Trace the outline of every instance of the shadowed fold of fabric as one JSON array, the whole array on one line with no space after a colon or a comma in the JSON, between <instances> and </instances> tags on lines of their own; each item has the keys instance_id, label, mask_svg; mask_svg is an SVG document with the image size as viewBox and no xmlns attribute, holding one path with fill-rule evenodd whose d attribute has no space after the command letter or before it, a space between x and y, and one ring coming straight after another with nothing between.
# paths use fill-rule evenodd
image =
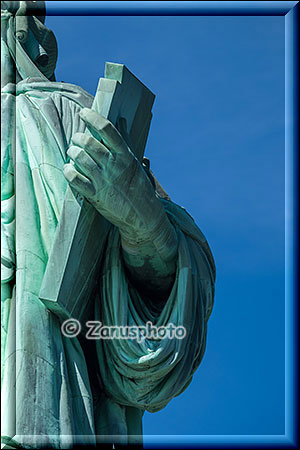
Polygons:
<instances>
[{"instance_id":1,"label":"shadowed fold of fabric","mask_svg":"<svg viewBox=\"0 0 300 450\"><path fill-rule=\"evenodd\" d=\"M177 233L179 242L176 280L168 299L161 310L154 306L159 299L155 293L151 299L143 297L127 279L118 230L113 227L108 241L99 280L99 291L95 306L95 320L99 319L106 325L129 325L143 326L148 320L159 327L172 323L186 328L187 334L184 339L144 340L97 340L96 345L98 358L97 369L102 379L103 389L91 387L85 354L77 338L69 339L62 335L58 318L48 311L38 296L61 211L67 183L61 171L66 160L66 151L74 133L84 131L85 127L79 116L80 108L91 106L93 98L81 88L65 83L50 83L40 78L29 78L15 85L9 83L2 91L2 106L11 121L5 123L2 135L2 185L4 212L2 219L6 244L5 250L6 268L1 286L5 295L2 299L3 365L3 434L21 443L24 448L39 448L41 444L51 448L69 448L78 443L96 443L98 435L120 435L123 443L140 442L142 431L142 417L145 410L158 411L187 387L204 354L206 338L206 324L213 306L215 268L206 240L189 215L180 207L170 201L161 199L169 218Z\"/></svg>"},{"instance_id":2,"label":"shadowed fold of fabric","mask_svg":"<svg viewBox=\"0 0 300 450\"><path fill-rule=\"evenodd\" d=\"M122 261L119 235L116 229L111 231L100 284L101 300L96 306L96 317L104 326L144 326L148 320L158 327L170 324L185 327L187 336L183 339L172 339L166 338L159 341L145 339L140 343L134 339L101 339L97 341L99 367L106 391L111 398L122 404L154 412L160 410L175 396L180 394L188 385L194 372L200 363L204 353L206 338L206 325L213 306L215 271L213 261L209 261L206 251L207 242L190 217L183 209L169 201L162 200L170 219L177 231L179 243L176 280L168 300L159 315L128 281ZM154 301L160 301L158 296ZM188 231L188 236L184 231Z\"/></svg>"}]
</instances>

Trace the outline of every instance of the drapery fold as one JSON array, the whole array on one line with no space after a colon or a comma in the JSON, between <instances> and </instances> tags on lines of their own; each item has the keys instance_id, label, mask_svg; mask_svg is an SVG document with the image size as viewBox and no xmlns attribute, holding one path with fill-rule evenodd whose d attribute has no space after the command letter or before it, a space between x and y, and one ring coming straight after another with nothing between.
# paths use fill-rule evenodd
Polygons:
<instances>
[{"instance_id":1,"label":"drapery fold","mask_svg":"<svg viewBox=\"0 0 300 450\"><path fill-rule=\"evenodd\" d=\"M2 393L2 431L6 443L11 437L27 448L38 448L42 444L54 448L71 448L76 443L97 443L96 434L124 435L123 442L136 442L134 437L142 434L142 415L145 410L153 412L162 408L174 397L185 389L203 356L206 338L206 325L212 308L215 272L213 260L206 240L191 218L182 208L167 200L162 200L169 219L177 231L179 243L176 280L169 296L162 309L156 306L162 300L155 292L152 299L144 298L127 277L117 228L112 227L99 279L99 290L95 305L95 320L99 319L106 325L144 325L148 320L160 327L169 323L186 327L187 337L181 340L142 341L126 340L97 340L96 347L98 360L96 369L102 380L103 389L97 393L90 383L90 373L83 347L77 338L69 339L61 334L61 321L46 308L38 296L61 211L67 184L62 172L68 146L74 133L84 131L85 127L79 116L80 108L91 106L93 98L82 89L66 83L53 83L36 78L29 78L15 85L7 85L2 91L2 105L5 128L2 134L2 222L4 235L2 285L4 295L2 301L2 329L4 340L2 356L3 372Z\"/></svg>"},{"instance_id":2,"label":"drapery fold","mask_svg":"<svg viewBox=\"0 0 300 450\"><path fill-rule=\"evenodd\" d=\"M178 327L185 327L186 335L183 339L167 338L159 340L145 339L140 342L135 339L100 339L96 341L99 361L99 369L107 392L111 398L122 404L154 412L160 410L175 396L182 392L189 383L204 354L206 338L206 327L213 305L215 272L213 262L209 262L205 247L200 242L207 244L191 218L180 207L168 201L162 199L166 212L171 211L169 217L177 231L179 243L176 278L171 292L159 316L153 312L149 304L128 280L122 260L119 232L115 229L111 230L100 284L101 302L96 304L96 317L104 326L143 327L149 320L157 327L166 327L171 323ZM185 234L183 230L190 222L189 235ZM160 301L159 294L153 293L153 301Z\"/></svg>"}]
</instances>

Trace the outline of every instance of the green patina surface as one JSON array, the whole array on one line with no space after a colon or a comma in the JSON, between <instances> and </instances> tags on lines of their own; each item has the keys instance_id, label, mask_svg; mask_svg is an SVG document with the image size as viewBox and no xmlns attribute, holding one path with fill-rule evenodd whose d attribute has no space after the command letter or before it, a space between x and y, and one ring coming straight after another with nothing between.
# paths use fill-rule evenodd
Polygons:
<instances>
[{"instance_id":1,"label":"green patina surface","mask_svg":"<svg viewBox=\"0 0 300 450\"><path fill-rule=\"evenodd\" d=\"M2 118L1 148L2 300L2 394L3 414L2 431L6 447L40 448L42 444L54 448L70 448L77 443L94 445L99 441L131 443L141 441L143 412L157 412L187 387L204 354L207 322L213 308L215 273L214 261L205 237L185 210L168 199L142 159L151 118L152 94L139 104L136 95L130 100L130 86L117 97L123 100L108 107L106 113L101 108L108 102L104 86L118 81L117 89L132 75L122 66L107 65L105 75L109 82L101 82L95 99L80 87L55 81L54 74L57 52L54 35L44 26L43 2L4 2L1 14L2 83L1 96ZM134 339L88 340L82 335L68 339L61 331L62 320L73 315L80 319L98 320L112 326L143 326L149 321L158 326L176 325L186 327L185 339ZM93 288L84 292L85 281L94 267ZM72 293L66 302L57 301L61 287ZM28 6L36 9L28 13Z\"/></svg>"}]
</instances>

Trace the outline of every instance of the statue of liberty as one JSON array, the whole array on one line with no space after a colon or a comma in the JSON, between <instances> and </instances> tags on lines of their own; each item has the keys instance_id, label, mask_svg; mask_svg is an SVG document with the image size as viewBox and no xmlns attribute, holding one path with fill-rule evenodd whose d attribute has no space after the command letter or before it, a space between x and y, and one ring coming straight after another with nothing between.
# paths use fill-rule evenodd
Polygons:
<instances>
[{"instance_id":1,"label":"statue of liberty","mask_svg":"<svg viewBox=\"0 0 300 450\"><path fill-rule=\"evenodd\" d=\"M92 108L93 97L80 87L55 80L57 47L54 35L45 25L45 6L43 1L1 1L1 204L2 268L1 272L2 356L2 441L5 448L71 448L78 444L94 446L103 442L110 444L140 444L142 440L142 418L145 411L155 412L165 407L171 399L183 392L189 384L204 355L208 320L213 307L215 274L214 260L205 238L189 214L181 207L173 203L161 187L143 160L138 159L121 129ZM85 339L82 332L71 338L62 333L62 318L44 303L40 293L57 230L60 225L67 189L79 194L90 207L109 224L109 230L105 236L100 228L94 235L93 249L101 249L101 264L97 272L97 285L93 293L93 320L99 320L103 325L118 327L144 327L148 322L158 327L166 327L170 324L186 329L183 339L161 339L145 337L137 339ZM72 217L65 217L66 222L72 224Z\"/></svg>"}]
</instances>

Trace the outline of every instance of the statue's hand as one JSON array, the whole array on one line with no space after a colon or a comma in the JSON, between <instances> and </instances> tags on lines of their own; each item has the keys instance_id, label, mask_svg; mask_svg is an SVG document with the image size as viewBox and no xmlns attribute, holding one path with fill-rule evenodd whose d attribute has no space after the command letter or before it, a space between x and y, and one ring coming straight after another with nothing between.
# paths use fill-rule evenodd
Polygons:
<instances>
[{"instance_id":1,"label":"statue's hand","mask_svg":"<svg viewBox=\"0 0 300 450\"><path fill-rule=\"evenodd\" d=\"M72 161L64 166L64 174L70 185L87 199L103 216L120 229L121 233L131 240L141 241L149 239L149 235L158 227L163 215L165 216L164 210L141 164L128 147L121 135L111 122L91 109L85 108L80 111L80 116L93 136L82 133L76 133L72 139L73 145L66 151Z\"/></svg>"},{"instance_id":2,"label":"statue's hand","mask_svg":"<svg viewBox=\"0 0 300 450\"><path fill-rule=\"evenodd\" d=\"M80 116L93 136L82 133L76 133L72 139L73 144L67 152L71 160L64 168L64 174L70 185L87 199L106 219L119 228L124 258L128 270L135 282L145 290L145 282L147 282L147 288L156 292L168 292L172 285L176 268L177 238L175 230L169 221L162 204L155 192L151 183L142 166L128 147L121 135L111 122L92 110L85 108L80 112Z\"/></svg>"}]
</instances>

